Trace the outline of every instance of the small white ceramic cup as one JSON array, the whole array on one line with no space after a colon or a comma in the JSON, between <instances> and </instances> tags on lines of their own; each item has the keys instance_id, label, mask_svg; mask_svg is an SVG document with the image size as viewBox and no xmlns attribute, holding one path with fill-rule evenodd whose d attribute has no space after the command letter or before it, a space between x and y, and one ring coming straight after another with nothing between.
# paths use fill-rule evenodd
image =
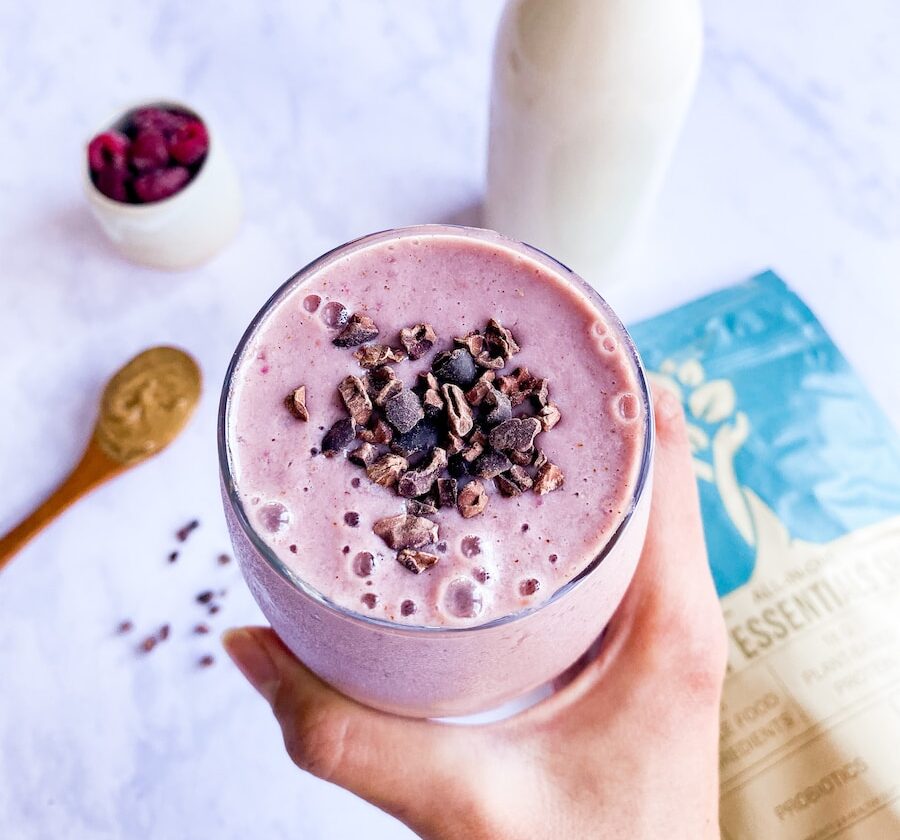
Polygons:
<instances>
[{"instance_id":1,"label":"small white ceramic cup","mask_svg":"<svg viewBox=\"0 0 900 840\"><path fill-rule=\"evenodd\" d=\"M180 102L168 100L142 102L123 109L103 124L95 133L121 128L128 116L139 108L152 107L176 109L195 116L205 124L209 138L209 150L198 172L184 188L166 199L146 204L131 204L113 200L102 194L92 182L86 151L82 159L84 187L92 213L111 242L122 255L137 263L161 269L176 270L194 267L212 257L232 239L240 223L242 202L236 170L221 143L218 133L206 117Z\"/></svg>"}]
</instances>

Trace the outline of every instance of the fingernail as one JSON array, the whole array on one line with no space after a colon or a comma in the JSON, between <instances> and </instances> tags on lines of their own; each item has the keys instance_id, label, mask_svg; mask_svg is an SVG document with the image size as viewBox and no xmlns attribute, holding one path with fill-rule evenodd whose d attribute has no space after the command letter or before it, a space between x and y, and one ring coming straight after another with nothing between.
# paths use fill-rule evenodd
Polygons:
<instances>
[{"instance_id":1,"label":"fingernail","mask_svg":"<svg viewBox=\"0 0 900 840\"><path fill-rule=\"evenodd\" d=\"M245 628L227 630L222 637L223 647L244 676L269 703L273 701L279 683L279 672L267 649L257 638L252 630Z\"/></svg>"},{"instance_id":2,"label":"fingernail","mask_svg":"<svg viewBox=\"0 0 900 840\"><path fill-rule=\"evenodd\" d=\"M655 403L655 407L657 415L660 420L667 421L673 420L682 413L682 409L680 401L675 393L665 387L662 387L657 390Z\"/></svg>"}]
</instances>

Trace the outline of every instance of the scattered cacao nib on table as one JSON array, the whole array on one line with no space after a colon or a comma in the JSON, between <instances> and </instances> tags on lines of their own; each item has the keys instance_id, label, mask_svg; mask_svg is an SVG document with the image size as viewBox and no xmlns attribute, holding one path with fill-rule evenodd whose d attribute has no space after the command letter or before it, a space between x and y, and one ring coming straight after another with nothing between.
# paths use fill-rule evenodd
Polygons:
<instances>
[{"instance_id":1,"label":"scattered cacao nib on table","mask_svg":"<svg viewBox=\"0 0 900 840\"><path fill-rule=\"evenodd\" d=\"M185 542L193 531L197 529L200 525L199 520L195 519L190 521L180 528L176 533L176 539L180 542Z\"/></svg>"}]
</instances>

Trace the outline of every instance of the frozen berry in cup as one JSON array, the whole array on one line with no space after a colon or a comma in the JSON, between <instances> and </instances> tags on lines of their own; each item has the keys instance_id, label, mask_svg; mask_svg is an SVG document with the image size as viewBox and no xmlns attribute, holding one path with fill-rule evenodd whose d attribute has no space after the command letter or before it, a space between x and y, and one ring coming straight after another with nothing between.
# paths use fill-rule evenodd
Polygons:
<instances>
[{"instance_id":1,"label":"frozen berry in cup","mask_svg":"<svg viewBox=\"0 0 900 840\"><path fill-rule=\"evenodd\" d=\"M149 106L126 112L113 128L99 133L88 144L88 165L92 182L103 195L115 201L136 204L145 204L164 200L181 191L200 171L209 150L209 135L205 124L197 115L177 107Z\"/></svg>"},{"instance_id":2,"label":"frozen berry in cup","mask_svg":"<svg viewBox=\"0 0 900 840\"><path fill-rule=\"evenodd\" d=\"M240 222L241 204L237 174L214 128L206 117L187 105L172 101L141 102L119 112L100 125L85 146L83 178L90 209L115 248L131 261L158 268L181 269L193 267L212 257L234 236Z\"/></svg>"}]
</instances>

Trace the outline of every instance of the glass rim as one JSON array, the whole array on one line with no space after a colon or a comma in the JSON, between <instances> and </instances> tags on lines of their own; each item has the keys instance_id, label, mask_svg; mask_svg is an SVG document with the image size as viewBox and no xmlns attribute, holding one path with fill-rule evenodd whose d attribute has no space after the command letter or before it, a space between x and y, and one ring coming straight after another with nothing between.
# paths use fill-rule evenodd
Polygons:
<instances>
[{"instance_id":1,"label":"glass rim","mask_svg":"<svg viewBox=\"0 0 900 840\"><path fill-rule=\"evenodd\" d=\"M581 586L603 562L626 531L648 482L653 458L655 432L649 386L643 364L630 335L619 318L602 296L581 277L561 262L537 248L487 229L447 224L423 224L385 229L343 243L309 262L280 285L257 312L240 338L226 370L218 408L217 429L218 457L220 478L233 514L249 542L275 573L301 594L345 619L400 634L462 634L483 631L514 623L550 606ZM283 562L252 525L238 493L231 462L228 429L228 421L234 378L245 350L262 324L279 303L308 278L339 258L388 239L439 235L464 237L492 243L532 259L558 276L568 285L586 297L592 307L599 310L627 349L644 409L644 438L635 485L621 519L594 559L542 602L479 624L458 626L413 625L365 615L335 602L305 581Z\"/></svg>"}]
</instances>

